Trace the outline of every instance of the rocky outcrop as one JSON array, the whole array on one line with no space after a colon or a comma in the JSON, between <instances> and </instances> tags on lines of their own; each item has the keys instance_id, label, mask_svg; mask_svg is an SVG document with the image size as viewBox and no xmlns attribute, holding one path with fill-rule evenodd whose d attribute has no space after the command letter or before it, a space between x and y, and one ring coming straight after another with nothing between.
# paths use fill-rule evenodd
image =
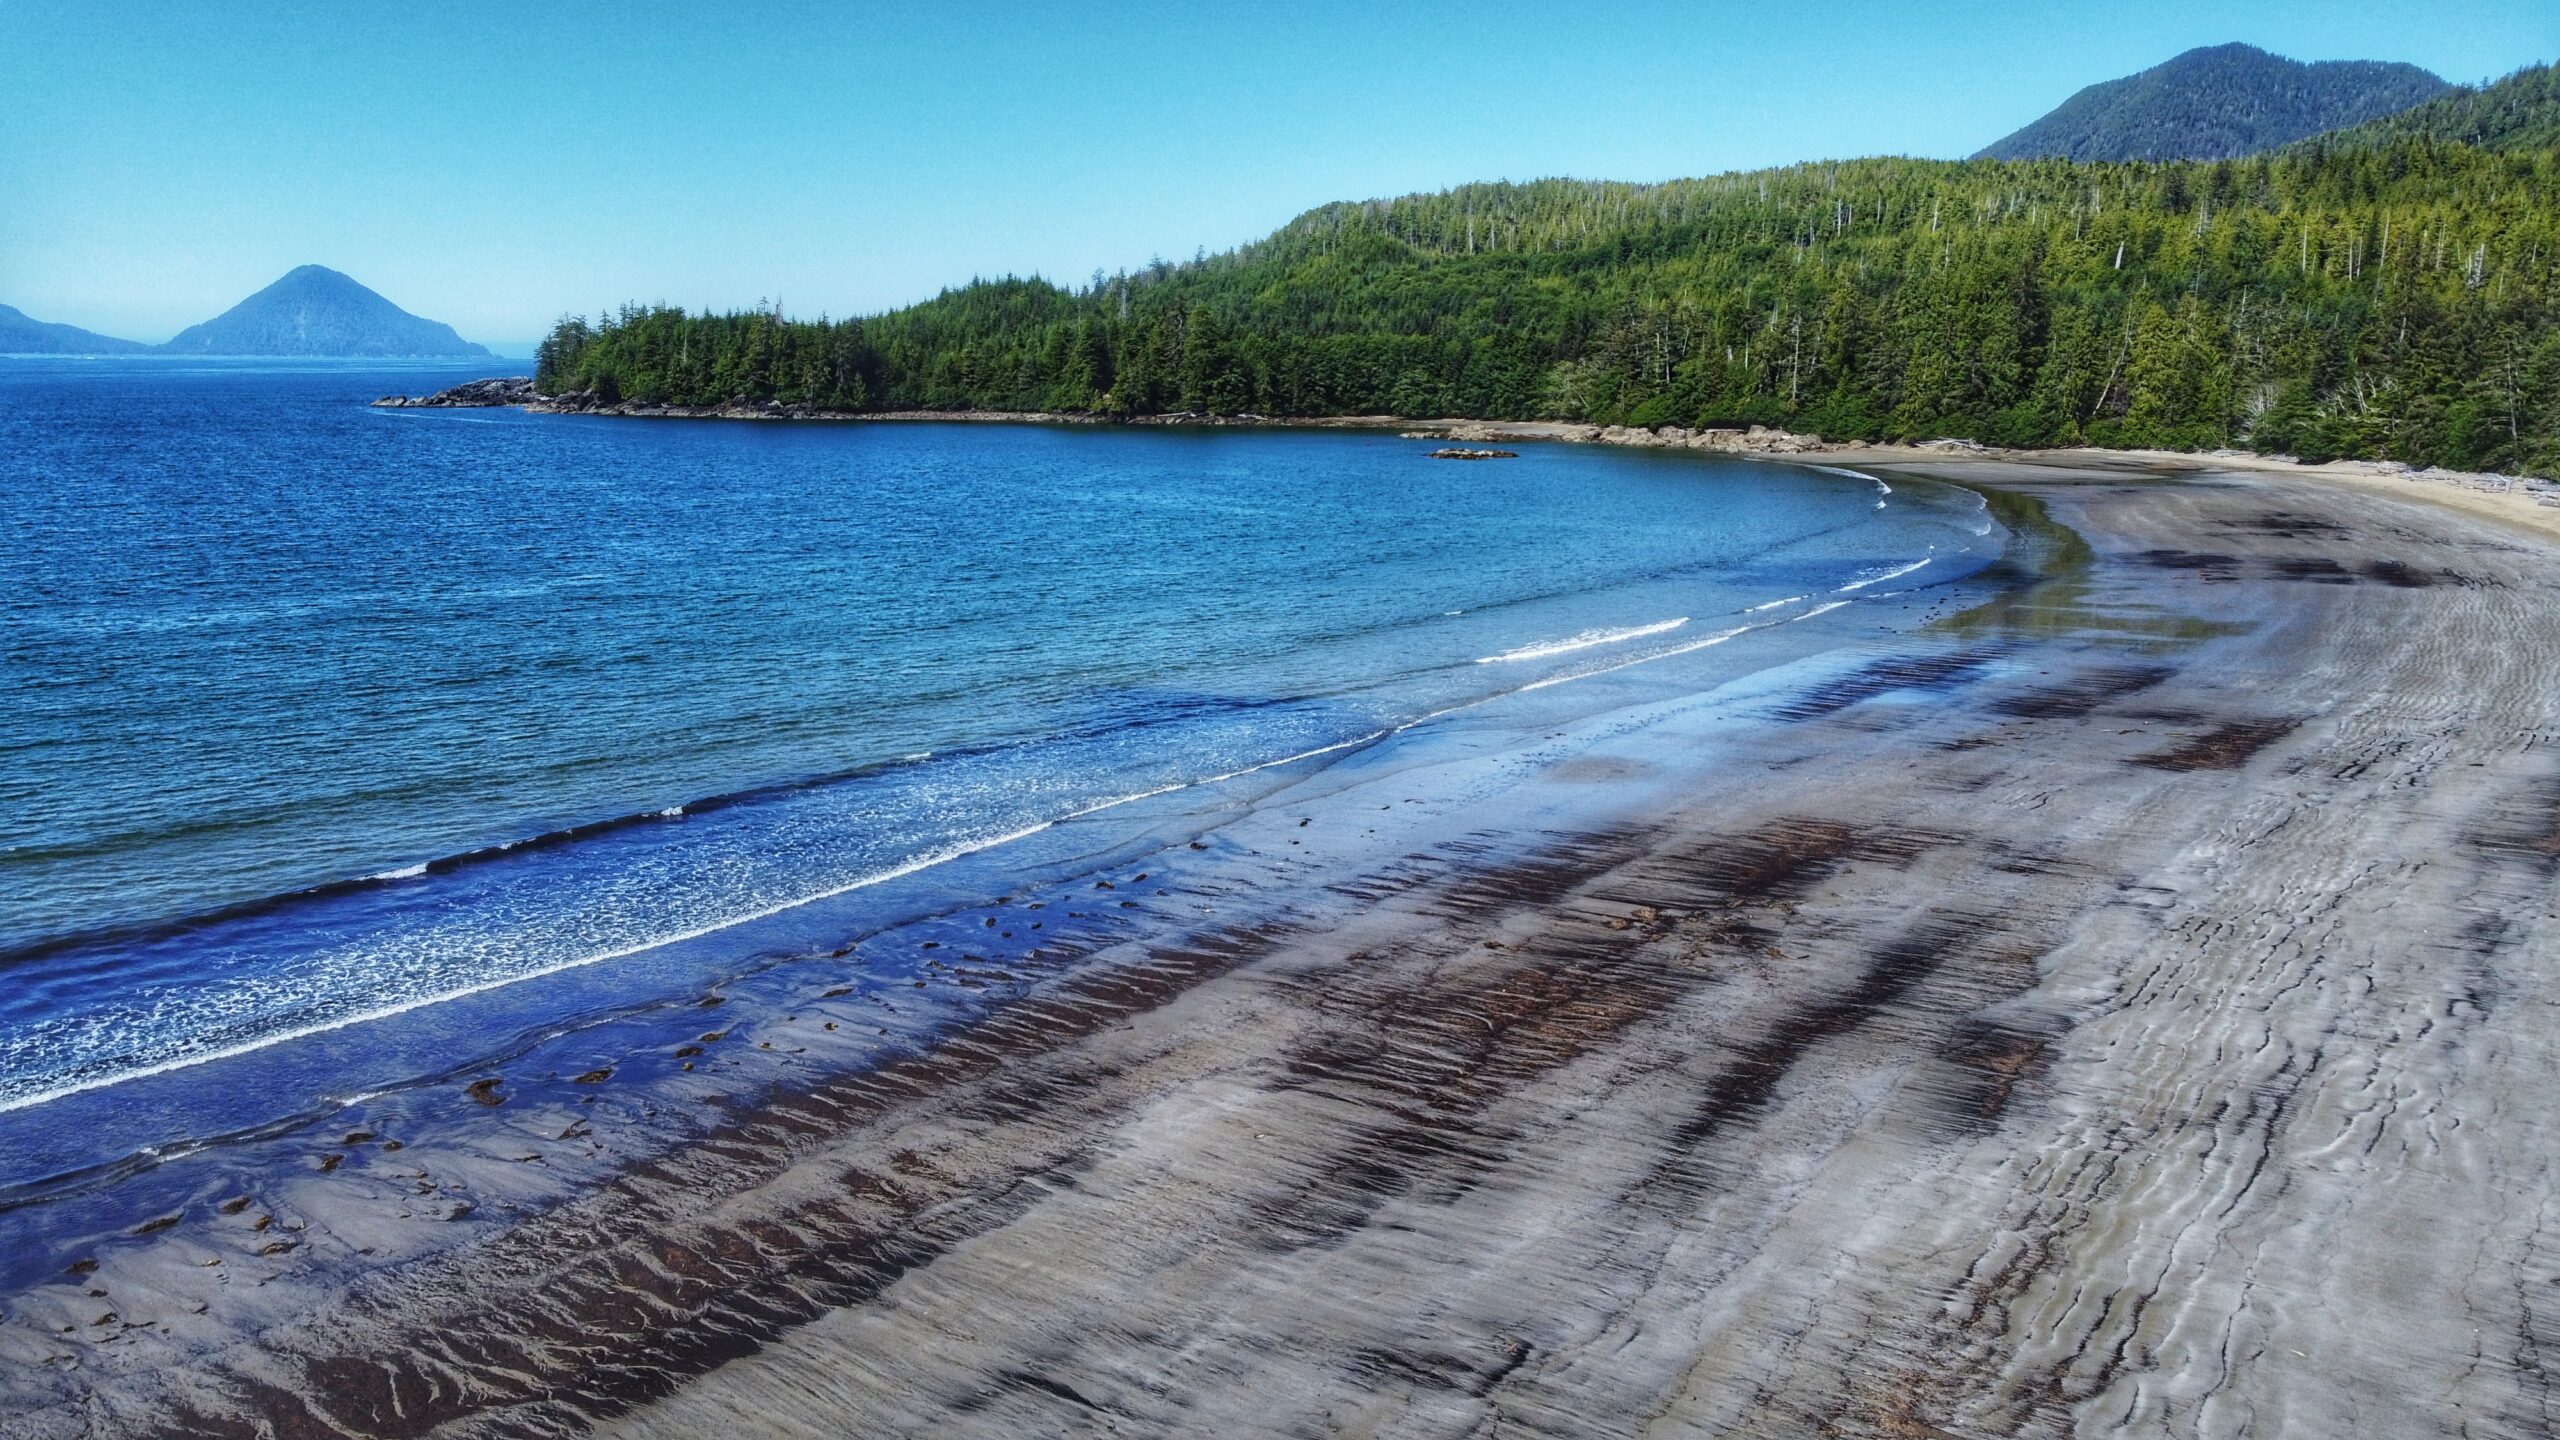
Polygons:
<instances>
[{"instance_id":1,"label":"rocky outcrop","mask_svg":"<svg viewBox=\"0 0 2560 1440\"><path fill-rule=\"evenodd\" d=\"M1497 449L1440 448L1429 452L1427 458L1454 460L1485 460L1505 458L1517 458L1517 452Z\"/></svg>"},{"instance_id":2,"label":"rocky outcrop","mask_svg":"<svg viewBox=\"0 0 2560 1440\"><path fill-rule=\"evenodd\" d=\"M609 400L595 390L576 390L544 398L528 406L534 413L599 415L641 418L793 419L819 418L825 413L808 406L788 405L778 401L754 401L742 396L716 406L693 406L637 403Z\"/></svg>"},{"instance_id":3,"label":"rocky outcrop","mask_svg":"<svg viewBox=\"0 0 2560 1440\"><path fill-rule=\"evenodd\" d=\"M536 392L531 377L497 377L473 381L422 397L385 396L372 403L375 408L485 408L532 404L549 399Z\"/></svg>"},{"instance_id":4,"label":"rocky outcrop","mask_svg":"<svg viewBox=\"0 0 2560 1440\"><path fill-rule=\"evenodd\" d=\"M1650 431L1615 426L1602 429L1597 443L1657 448L1678 448L1736 453L1783 454L1805 453L1828 448L1820 438L1768 427L1754 426L1744 429L1707 429L1691 430L1667 425Z\"/></svg>"},{"instance_id":5,"label":"rocky outcrop","mask_svg":"<svg viewBox=\"0 0 2560 1440\"><path fill-rule=\"evenodd\" d=\"M1549 440L1646 448L1684 449L1727 453L1786 454L1808 453L1828 448L1819 438L1767 427L1690 429L1671 425L1650 428L1547 422L1452 421L1404 432L1407 437L1478 443L1530 440Z\"/></svg>"}]
</instances>

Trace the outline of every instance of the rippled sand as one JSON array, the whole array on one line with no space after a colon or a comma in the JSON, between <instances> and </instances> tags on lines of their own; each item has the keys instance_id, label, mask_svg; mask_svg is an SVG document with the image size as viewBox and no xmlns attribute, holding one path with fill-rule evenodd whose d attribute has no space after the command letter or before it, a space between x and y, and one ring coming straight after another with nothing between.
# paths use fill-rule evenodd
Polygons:
<instances>
[{"instance_id":1,"label":"rippled sand","mask_svg":"<svg viewBox=\"0 0 2560 1440\"><path fill-rule=\"evenodd\" d=\"M1998 486L2047 579L1822 675L1609 717L1520 755L1450 757L1441 776L1342 767L1240 819L1145 892L1156 924L1096 950L959 1038L886 1070L823 1075L669 1159L611 1170L537 1218L282 1306L214 1308L255 1333L146 1335L109 1346L80 1304L152 1305L63 1283L12 1298L0 1352L11 1434L1207 1435L2526 1436L2554 1430L2542 1348L2560 1324L2550 1168L2560 1064L2560 548L2452 508L2255 472L2185 475L1948 461L1910 469ZM257 1250L192 1222L169 1230L156 1293Z\"/></svg>"}]
</instances>

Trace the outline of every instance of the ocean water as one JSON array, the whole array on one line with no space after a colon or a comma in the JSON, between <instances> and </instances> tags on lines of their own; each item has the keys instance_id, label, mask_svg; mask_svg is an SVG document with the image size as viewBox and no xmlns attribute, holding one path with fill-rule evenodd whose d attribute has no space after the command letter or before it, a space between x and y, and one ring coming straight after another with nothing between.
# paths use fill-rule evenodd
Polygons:
<instances>
[{"instance_id":1,"label":"ocean water","mask_svg":"<svg viewBox=\"0 0 2560 1440\"><path fill-rule=\"evenodd\" d=\"M1840 469L1542 444L1509 461L1449 464L1390 434L1306 429L1156 430L951 424L732 424L367 409L377 394L423 392L488 370L17 359L0 365L0 1120L33 1135L48 1105L579 970L604 991L660 949L973 857L1146 797L1366 747L1472 707L1667 661L1710 666L1728 642L1962 577L1995 556L2002 536L1970 493Z\"/></svg>"}]
</instances>

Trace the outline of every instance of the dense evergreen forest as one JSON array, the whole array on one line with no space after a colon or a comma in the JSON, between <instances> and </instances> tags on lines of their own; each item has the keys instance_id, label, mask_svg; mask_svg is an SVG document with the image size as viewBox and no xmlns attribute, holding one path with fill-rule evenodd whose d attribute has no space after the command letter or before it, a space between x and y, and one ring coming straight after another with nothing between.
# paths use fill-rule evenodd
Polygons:
<instances>
[{"instance_id":1,"label":"dense evergreen forest","mask_svg":"<svg viewBox=\"0 0 2560 1440\"><path fill-rule=\"evenodd\" d=\"M2305 64L2242 43L2191 50L2144 72L2086 87L2045 116L1977 153L1976 158L2105 161L2239 158L2320 133L2385 117L2444 94L2452 87L2415 65L2369 61L2333 61Z\"/></svg>"},{"instance_id":2,"label":"dense evergreen forest","mask_svg":"<svg viewBox=\"0 0 2560 1440\"><path fill-rule=\"evenodd\" d=\"M2496 84L2478 89L2463 89L2331 136L2332 143L2377 144L2400 138L2421 137L2497 150L2560 149L2560 66L2543 66L2522 71Z\"/></svg>"},{"instance_id":3,"label":"dense evergreen forest","mask_svg":"<svg viewBox=\"0 0 2560 1440\"><path fill-rule=\"evenodd\" d=\"M832 322L632 307L596 322L565 320L540 348L538 384L633 403L716 404L740 397L841 410L930 409L1577 419L1648 426L1772 424L1843 440L1962 437L2015 446L2222 447L2560 475L2560 153L2523 142L2486 148L2381 125L2250 159L2156 164L1875 159L1644 185L1553 180L1322 207L1235 251L1060 287L1037 279L981 281L877 318ZM2552 82L2546 69L2444 102L2498 115ZM2504 134L2535 133L2511 114Z\"/></svg>"}]
</instances>

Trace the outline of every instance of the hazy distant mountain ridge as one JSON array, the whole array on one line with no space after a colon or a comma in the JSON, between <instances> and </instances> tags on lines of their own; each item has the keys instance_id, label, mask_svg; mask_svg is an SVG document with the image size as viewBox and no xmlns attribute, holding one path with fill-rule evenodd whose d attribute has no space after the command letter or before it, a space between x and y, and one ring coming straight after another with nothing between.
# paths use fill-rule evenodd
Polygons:
<instances>
[{"instance_id":1,"label":"hazy distant mountain ridge","mask_svg":"<svg viewBox=\"0 0 2560 1440\"><path fill-rule=\"evenodd\" d=\"M37 321L11 306L0 304L0 354L98 355L141 352L150 348L142 343L106 336L70 325Z\"/></svg>"},{"instance_id":2,"label":"hazy distant mountain ridge","mask_svg":"<svg viewBox=\"0 0 2560 1440\"><path fill-rule=\"evenodd\" d=\"M1979 152L1976 158L2006 159L2065 158L2077 161L2198 160L2233 158L2272 149L2321 132L2364 124L2437 98L2451 88L2441 78L2412 64L2369 61L2297 62L2242 43L2192 50L2135 75L2087 87L2042 118Z\"/></svg>"},{"instance_id":3,"label":"hazy distant mountain ridge","mask_svg":"<svg viewBox=\"0 0 2560 1440\"><path fill-rule=\"evenodd\" d=\"M2463 87L2420 105L2321 139L2324 144L2379 144L2405 137L2417 137L2497 151L2560 149L2560 66L2546 65L2525 68L2482 88Z\"/></svg>"},{"instance_id":4,"label":"hazy distant mountain ridge","mask_svg":"<svg viewBox=\"0 0 2560 1440\"><path fill-rule=\"evenodd\" d=\"M490 356L488 349L464 340L450 326L413 315L344 274L316 265L304 265L215 318L181 332L160 349L174 353L255 356L367 357Z\"/></svg>"}]
</instances>

